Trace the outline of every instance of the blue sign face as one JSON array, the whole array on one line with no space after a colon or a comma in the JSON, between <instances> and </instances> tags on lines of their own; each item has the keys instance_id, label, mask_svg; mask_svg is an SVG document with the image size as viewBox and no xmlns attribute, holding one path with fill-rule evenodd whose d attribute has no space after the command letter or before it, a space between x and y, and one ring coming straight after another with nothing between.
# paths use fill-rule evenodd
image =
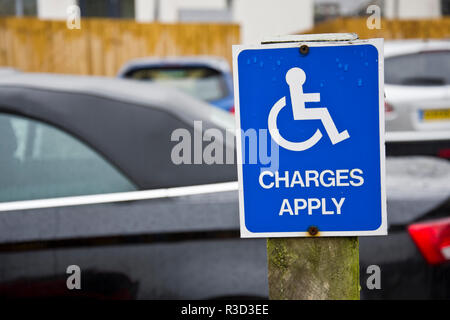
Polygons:
<instances>
[{"instance_id":1,"label":"blue sign face","mask_svg":"<svg viewBox=\"0 0 450 320\"><path fill-rule=\"evenodd\" d=\"M235 108L239 131L238 137L241 231L241 237L307 236L309 227L316 227L322 236L378 235L386 233L386 222L384 184L384 130L383 69L382 40L376 39L342 44L307 43L310 51L302 55L298 44L264 45L254 47L234 46Z\"/></svg>"}]
</instances>

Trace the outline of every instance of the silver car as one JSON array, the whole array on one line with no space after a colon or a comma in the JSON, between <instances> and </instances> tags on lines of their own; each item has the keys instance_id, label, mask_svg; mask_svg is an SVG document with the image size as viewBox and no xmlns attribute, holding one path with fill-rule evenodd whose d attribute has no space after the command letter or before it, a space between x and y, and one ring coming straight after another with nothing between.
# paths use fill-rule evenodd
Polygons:
<instances>
[{"instance_id":1,"label":"silver car","mask_svg":"<svg viewBox=\"0 0 450 320\"><path fill-rule=\"evenodd\" d=\"M423 136L433 136L437 138L450 138L450 41L438 40L403 40L399 41L388 41L385 45L385 58L386 132L403 132L405 137L417 136L418 131Z\"/></svg>"}]
</instances>

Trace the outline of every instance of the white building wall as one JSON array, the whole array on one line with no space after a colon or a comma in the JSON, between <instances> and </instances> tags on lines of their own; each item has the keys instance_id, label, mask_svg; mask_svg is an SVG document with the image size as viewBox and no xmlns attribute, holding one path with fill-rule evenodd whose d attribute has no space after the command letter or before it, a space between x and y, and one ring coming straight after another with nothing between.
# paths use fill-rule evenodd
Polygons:
<instances>
[{"instance_id":1,"label":"white building wall","mask_svg":"<svg viewBox=\"0 0 450 320\"><path fill-rule=\"evenodd\" d=\"M243 43L256 42L268 37L282 35L291 34L311 28L313 25L313 0L294 1L290 0L234 0L233 5L233 15L235 22L241 24L241 39Z\"/></svg>"},{"instance_id":2,"label":"white building wall","mask_svg":"<svg viewBox=\"0 0 450 320\"><path fill-rule=\"evenodd\" d=\"M154 7L155 9L155 1L157 0L135 0L135 17L136 21L141 22L146 22L153 21L155 16Z\"/></svg>"},{"instance_id":3,"label":"white building wall","mask_svg":"<svg viewBox=\"0 0 450 320\"><path fill-rule=\"evenodd\" d=\"M158 15L159 21L168 23L173 22L177 22L179 9L226 9L226 0L159 0L159 10ZM37 0L38 17L45 19L65 19L67 14L66 11L69 6L77 3L77 0ZM157 0L135 0L135 16L137 21L144 22L149 22L154 20L155 14L155 3Z\"/></svg>"},{"instance_id":4,"label":"white building wall","mask_svg":"<svg viewBox=\"0 0 450 320\"><path fill-rule=\"evenodd\" d=\"M391 19L399 18L400 19L416 19L437 18L441 16L441 0L385 0L385 7L384 9L385 17Z\"/></svg>"},{"instance_id":5,"label":"white building wall","mask_svg":"<svg viewBox=\"0 0 450 320\"><path fill-rule=\"evenodd\" d=\"M243 42L254 42L266 37L276 35L283 35L297 32L311 28L313 25L313 0L232 0L232 22L240 24L241 28L241 37ZM159 6L158 21L166 23L174 23L178 21L179 15L179 10L187 9L208 10L227 10L227 0L159 0ZM139 21L153 21L154 13L151 18L149 15L145 16L138 12L139 2L144 1L150 3L153 8L155 0L136 0L136 16Z\"/></svg>"},{"instance_id":6,"label":"white building wall","mask_svg":"<svg viewBox=\"0 0 450 320\"><path fill-rule=\"evenodd\" d=\"M159 0L159 20L162 22L173 23L178 21L178 13L180 9L216 10L226 9L226 0Z\"/></svg>"},{"instance_id":7,"label":"white building wall","mask_svg":"<svg viewBox=\"0 0 450 320\"><path fill-rule=\"evenodd\" d=\"M254 42L272 36L290 34L311 28L313 25L313 0L232 0L232 22L237 23L241 25L241 36L242 42ZM155 4L157 0L135 0L135 16L137 21L142 22L152 22L157 15L158 21L166 23L174 23L178 21L179 9L216 10L227 10L227 0L159 0L158 12L155 16ZM43 19L66 19L67 15L67 8L71 5L76 4L77 0L38 0L38 16Z\"/></svg>"},{"instance_id":8,"label":"white building wall","mask_svg":"<svg viewBox=\"0 0 450 320\"><path fill-rule=\"evenodd\" d=\"M72 5L76 4L78 2L75 0L37 0L37 13L39 18L44 19L53 19L62 20L66 19L67 15L67 8Z\"/></svg>"}]
</instances>

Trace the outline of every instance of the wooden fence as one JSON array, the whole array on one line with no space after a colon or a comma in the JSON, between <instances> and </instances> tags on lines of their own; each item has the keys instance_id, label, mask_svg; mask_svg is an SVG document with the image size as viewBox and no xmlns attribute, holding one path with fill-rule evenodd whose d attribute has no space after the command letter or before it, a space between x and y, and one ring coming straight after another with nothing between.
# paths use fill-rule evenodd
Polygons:
<instances>
[{"instance_id":1,"label":"wooden fence","mask_svg":"<svg viewBox=\"0 0 450 320\"><path fill-rule=\"evenodd\" d=\"M234 24L205 24L195 23L181 24L137 23L131 20L101 19L81 19L81 30L66 28L66 21L52 21L33 18L0 18L0 66L11 66L24 71L49 72L114 76L122 65L131 58L153 56L198 55L212 55L225 57L231 64L231 45L239 43L240 39L239 26ZM367 29L366 18L340 18L319 24L305 33L356 32L362 38L382 37L388 39L421 38L450 38L450 18L423 20L382 20L380 29Z\"/></svg>"},{"instance_id":2,"label":"wooden fence","mask_svg":"<svg viewBox=\"0 0 450 320\"><path fill-rule=\"evenodd\" d=\"M393 20L381 19L381 29L369 29L367 26L367 18L341 18L321 23L304 33L324 33L347 32L356 32L362 39L373 38L397 39L420 38L450 38L450 18L446 17L446 18L437 19L405 20Z\"/></svg>"},{"instance_id":3,"label":"wooden fence","mask_svg":"<svg viewBox=\"0 0 450 320\"><path fill-rule=\"evenodd\" d=\"M231 44L238 44L240 40L239 26L232 24L179 24L139 23L129 20L97 19L82 19L80 30L66 28L66 21L55 21L41 20L34 18L0 18L0 66L8 66L17 68L24 71L49 72L114 76L125 62L133 58L154 56L197 55L211 55L225 57L231 64Z\"/></svg>"}]
</instances>

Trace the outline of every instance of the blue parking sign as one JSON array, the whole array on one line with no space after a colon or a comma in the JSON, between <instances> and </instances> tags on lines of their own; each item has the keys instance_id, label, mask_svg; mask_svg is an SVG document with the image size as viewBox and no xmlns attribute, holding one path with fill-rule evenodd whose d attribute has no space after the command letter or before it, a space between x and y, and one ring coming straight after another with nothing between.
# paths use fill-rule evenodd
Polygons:
<instances>
[{"instance_id":1,"label":"blue parking sign","mask_svg":"<svg viewBox=\"0 0 450 320\"><path fill-rule=\"evenodd\" d=\"M383 39L371 39L342 42L324 42L287 43L233 46L233 59L236 121L238 130L237 141L241 237L290 237L315 235L322 236L355 236L387 234L385 186Z\"/></svg>"}]
</instances>

